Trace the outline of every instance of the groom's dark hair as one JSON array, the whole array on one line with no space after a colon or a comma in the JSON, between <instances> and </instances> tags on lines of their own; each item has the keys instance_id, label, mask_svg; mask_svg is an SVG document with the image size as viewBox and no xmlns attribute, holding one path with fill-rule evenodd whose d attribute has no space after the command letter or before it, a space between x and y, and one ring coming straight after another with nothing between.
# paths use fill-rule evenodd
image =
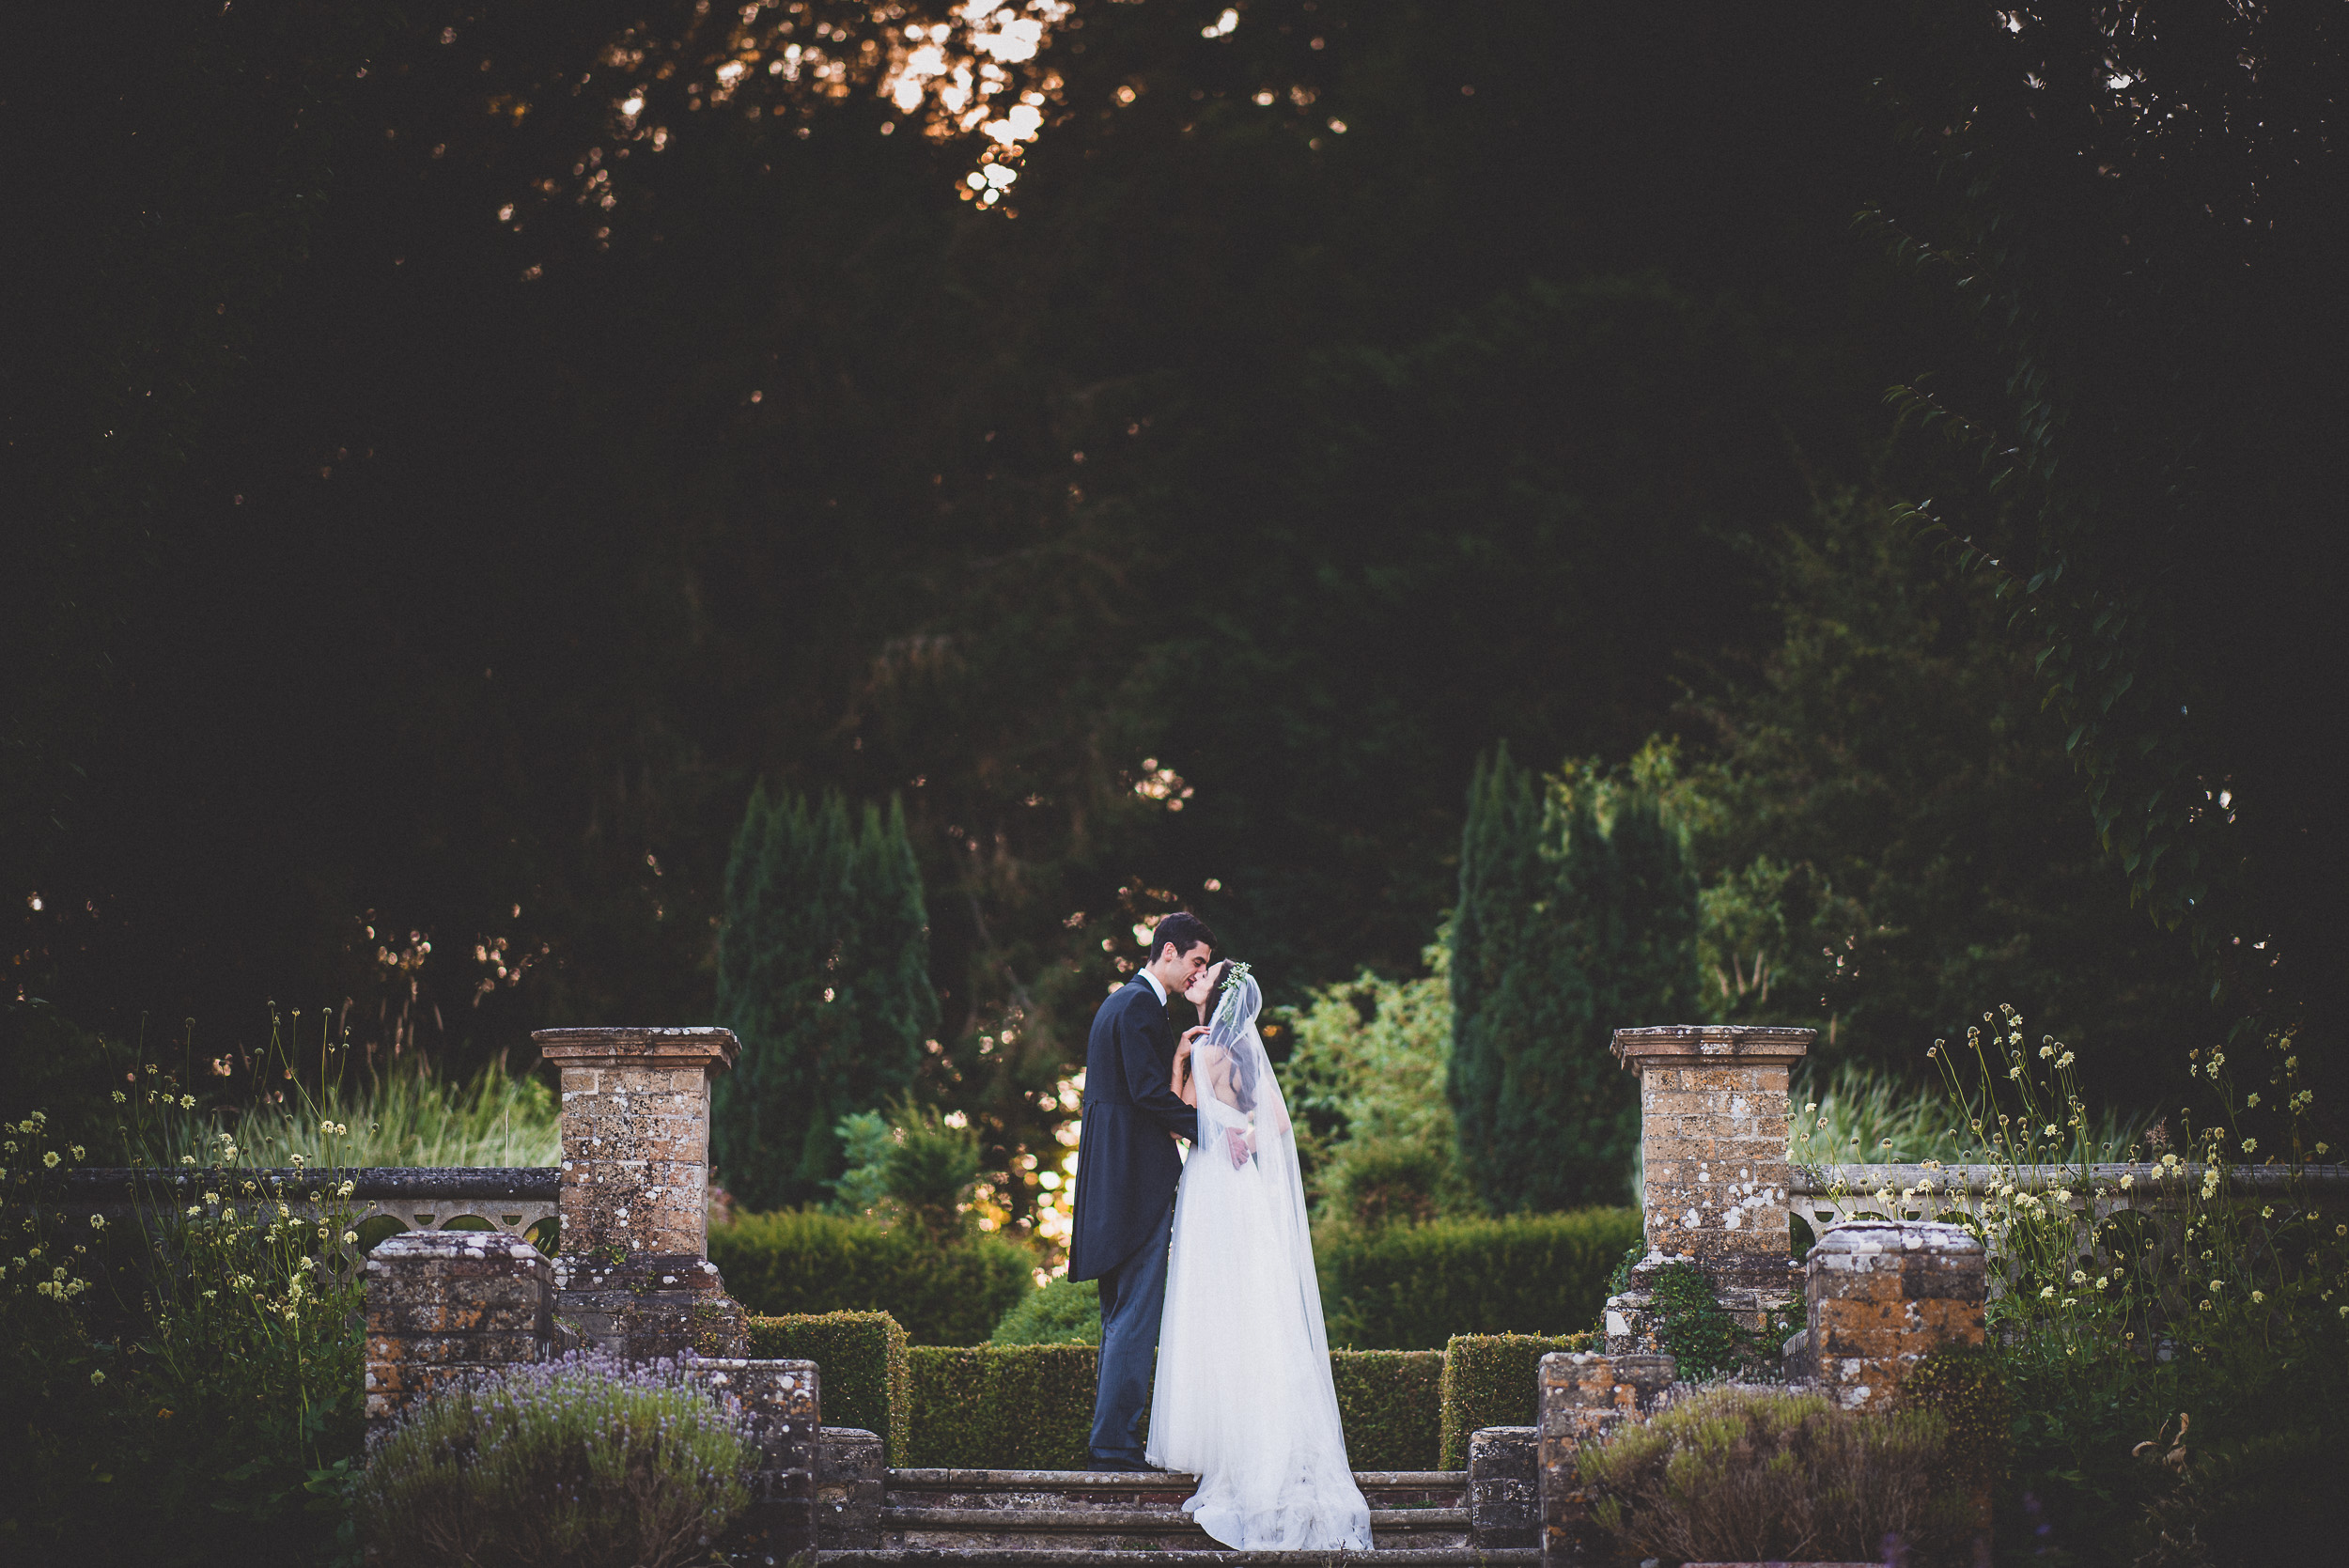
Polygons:
<instances>
[{"instance_id":1,"label":"groom's dark hair","mask_svg":"<svg viewBox=\"0 0 2349 1568\"><path fill-rule=\"evenodd\" d=\"M1213 951L1217 939L1205 922L1188 911L1180 911L1162 918L1152 931L1147 963L1156 963L1169 943L1174 943L1178 956L1186 955L1195 946L1205 942Z\"/></svg>"}]
</instances>

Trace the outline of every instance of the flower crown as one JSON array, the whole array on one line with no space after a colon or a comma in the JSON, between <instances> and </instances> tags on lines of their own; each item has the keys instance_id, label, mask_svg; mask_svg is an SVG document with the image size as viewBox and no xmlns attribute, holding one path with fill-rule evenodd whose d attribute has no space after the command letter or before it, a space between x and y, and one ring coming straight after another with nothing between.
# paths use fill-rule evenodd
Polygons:
<instances>
[{"instance_id":1,"label":"flower crown","mask_svg":"<svg viewBox=\"0 0 2349 1568\"><path fill-rule=\"evenodd\" d=\"M1231 992L1251 976L1251 965L1241 961L1229 961L1224 976L1219 986L1219 992Z\"/></svg>"}]
</instances>

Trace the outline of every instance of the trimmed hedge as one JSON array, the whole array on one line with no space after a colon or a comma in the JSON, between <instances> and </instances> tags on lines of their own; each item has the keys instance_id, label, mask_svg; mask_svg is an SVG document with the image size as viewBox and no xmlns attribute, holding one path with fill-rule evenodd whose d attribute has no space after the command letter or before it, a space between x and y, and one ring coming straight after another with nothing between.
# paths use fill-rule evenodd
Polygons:
<instances>
[{"instance_id":1,"label":"trimmed hedge","mask_svg":"<svg viewBox=\"0 0 2349 1568\"><path fill-rule=\"evenodd\" d=\"M981 1345L966 1348L913 1346L909 1353L911 1393L910 1460L902 1462L915 1467L1083 1469L1090 1464L1089 1437L1097 1389L1097 1349L1084 1345Z\"/></svg>"},{"instance_id":2,"label":"trimmed hedge","mask_svg":"<svg viewBox=\"0 0 2349 1568\"><path fill-rule=\"evenodd\" d=\"M981 1345L963 1349L914 1345L908 1353L911 1390L910 1459L898 1463L919 1467L1083 1469L1090 1462L1089 1439L1097 1388L1097 1350L1085 1344ZM1360 1470L1436 1468L1443 1352L1340 1352L1331 1353L1331 1371L1351 1464Z\"/></svg>"},{"instance_id":3,"label":"trimmed hedge","mask_svg":"<svg viewBox=\"0 0 2349 1568\"><path fill-rule=\"evenodd\" d=\"M1546 1353L1589 1350L1599 1341L1595 1329L1560 1337L1522 1335L1455 1336L1444 1352L1440 1396L1441 1423L1436 1468L1463 1469L1467 1467L1470 1436L1485 1427L1534 1425L1536 1421L1538 1363Z\"/></svg>"},{"instance_id":4,"label":"trimmed hedge","mask_svg":"<svg viewBox=\"0 0 2349 1568\"><path fill-rule=\"evenodd\" d=\"M1334 1228L1315 1241L1331 1343L1361 1349L1436 1350L1466 1326L1484 1333L1560 1335L1594 1326L1608 1296L1610 1272L1642 1230L1637 1209L1608 1208L1484 1219L1446 1220L1365 1232Z\"/></svg>"},{"instance_id":5,"label":"trimmed hedge","mask_svg":"<svg viewBox=\"0 0 2349 1568\"><path fill-rule=\"evenodd\" d=\"M1440 1351L1331 1351L1331 1371L1351 1467L1358 1470L1427 1470L1437 1468L1445 1354Z\"/></svg>"},{"instance_id":6,"label":"trimmed hedge","mask_svg":"<svg viewBox=\"0 0 2349 1568\"><path fill-rule=\"evenodd\" d=\"M906 1465L911 1401L907 1333L888 1312L843 1312L756 1317L748 1320L749 1355L758 1358L812 1360L818 1366L822 1421L828 1425L868 1429L884 1438L887 1464Z\"/></svg>"},{"instance_id":7,"label":"trimmed hedge","mask_svg":"<svg viewBox=\"0 0 2349 1568\"><path fill-rule=\"evenodd\" d=\"M868 1218L837 1216L812 1209L743 1216L708 1233L708 1252L731 1296L754 1315L778 1316L881 1311L895 1318L914 1343L955 1345L983 1343L1008 1309L1034 1290L1034 1255L1005 1236L984 1235L955 1245L941 1245L915 1226L892 1226Z\"/></svg>"}]
</instances>

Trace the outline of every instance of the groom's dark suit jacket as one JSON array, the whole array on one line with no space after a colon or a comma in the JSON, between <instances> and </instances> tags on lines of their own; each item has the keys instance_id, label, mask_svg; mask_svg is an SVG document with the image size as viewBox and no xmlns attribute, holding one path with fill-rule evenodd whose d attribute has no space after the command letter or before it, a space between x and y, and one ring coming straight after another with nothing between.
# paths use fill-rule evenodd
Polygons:
<instances>
[{"instance_id":1,"label":"groom's dark suit jacket","mask_svg":"<svg viewBox=\"0 0 2349 1568\"><path fill-rule=\"evenodd\" d=\"M1075 1281L1097 1279L1123 1262L1149 1238L1171 1205L1182 1166L1171 1133L1196 1141L1197 1113L1173 1092L1170 1079L1176 1041L1164 1006L1145 978L1138 975L1109 997L1097 1013L1090 1032L1068 1274Z\"/></svg>"}]
</instances>

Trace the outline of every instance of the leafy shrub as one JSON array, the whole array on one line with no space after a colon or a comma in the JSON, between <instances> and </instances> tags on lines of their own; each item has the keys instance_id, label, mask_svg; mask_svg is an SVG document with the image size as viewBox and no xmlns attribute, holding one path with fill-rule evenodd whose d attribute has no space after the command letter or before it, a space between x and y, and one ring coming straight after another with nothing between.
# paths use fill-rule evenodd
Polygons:
<instances>
[{"instance_id":1,"label":"leafy shrub","mask_svg":"<svg viewBox=\"0 0 2349 1568\"><path fill-rule=\"evenodd\" d=\"M822 1418L826 1425L863 1428L882 1436L889 1465L905 1465L911 1399L906 1332L887 1312L845 1312L752 1318L748 1321L749 1355L759 1358L812 1360L818 1366Z\"/></svg>"},{"instance_id":2,"label":"leafy shrub","mask_svg":"<svg viewBox=\"0 0 2349 1568\"><path fill-rule=\"evenodd\" d=\"M718 1266L731 1295L754 1315L789 1316L842 1312L885 1312L896 1319L915 1344L972 1344L984 1342L1006 1311L1034 1289L1034 1255L1005 1236L979 1235L960 1244L941 1243L919 1227L809 1210L787 1210L742 1217L709 1233L709 1257Z\"/></svg>"},{"instance_id":3,"label":"leafy shrub","mask_svg":"<svg viewBox=\"0 0 2349 1568\"><path fill-rule=\"evenodd\" d=\"M593 1353L539 1365L517 1367L456 1386L421 1404L375 1449L358 1491L361 1516L374 1554L393 1568L492 1563L572 1568L670 1568L702 1557L748 1501L756 1452L742 1419L703 1391L677 1384L673 1363L634 1364Z\"/></svg>"},{"instance_id":4,"label":"leafy shrub","mask_svg":"<svg viewBox=\"0 0 2349 1568\"><path fill-rule=\"evenodd\" d=\"M1299 1155L1317 1213L1353 1225L1373 1227L1476 1212L1474 1198L1459 1170L1455 1126L1444 1088L1450 1060L1453 1014L1447 972L1449 949L1440 942L1426 949L1427 976L1395 983L1369 973L1314 991L1306 1007L1277 1009L1267 1038L1286 1027L1296 1037L1282 1080L1298 1125Z\"/></svg>"},{"instance_id":5,"label":"leafy shrub","mask_svg":"<svg viewBox=\"0 0 2349 1568\"><path fill-rule=\"evenodd\" d=\"M1097 1281L1079 1281L1057 1276L1037 1291L1024 1297L1002 1318L989 1339L993 1344L1048 1344L1079 1343L1098 1347L1102 1336Z\"/></svg>"},{"instance_id":6,"label":"leafy shrub","mask_svg":"<svg viewBox=\"0 0 2349 1568\"><path fill-rule=\"evenodd\" d=\"M1439 1351L1338 1351L1330 1353L1331 1373L1350 1464L1359 1470L1424 1470L1436 1467L1444 1356Z\"/></svg>"},{"instance_id":7,"label":"leafy shrub","mask_svg":"<svg viewBox=\"0 0 2349 1568\"><path fill-rule=\"evenodd\" d=\"M1880 1417L1842 1411L1821 1395L1725 1387L1699 1394L1643 1423L1626 1424L1578 1455L1579 1477L1595 1495L1595 1517L1630 1557L1685 1560L1876 1560L1891 1536L1907 1545L1914 1563L1950 1560L1971 1532L1968 1504L1947 1472L1947 1445L1939 1418L1915 1411Z\"/></svg>"},{"instance_id":8,"label":"leafy shrub","mask_svg":"<svg viewBox=\"0 0 2349 1568\"><path fill-rule=\"evenodd\" d=\"M1326 1226L1315 1243L1331 1343L1361 1348L1436 1349L1457 1334L1556 1334L1594 1326L1608 1296L1608 1279L1616 1260L1641 1234L1641 1215L1634 1209L1589 1209L1563 1214L1439 1221L1373 1231Z\"/></svg>"},{"instance_id":9,"label":"leafy shrub","mask_svg":"<svg viewBox=\"0 0 2349 1568\"><path fill-rule=\"evenodd\" d=\"M1436 1468L1466 1469L1470 1434L1486 1427L1533 1425L1536 1420L1538 1366L1542 1357L1551 1352L1589 1350L1597 1337L1595 1330L1553 1338L1527 1335L1455 1336L1445 1349L1440 1394L1441 1422Z\"/></svg>"},{"instance_id":10,"label":"leafy shrub","mask_svg":"<svg viewBox=\"0 0 2349 1568\"><path fill-rule=\"evenodd\" d=\"M984 1345L962 1349L915 1345L909 1353L911 1387L910 1465L917 1467L1082 1469L1090 1463L1090 1436L1097 1378L1097 1350L1081 1345Z\"/></svg>"}]
</instances>

